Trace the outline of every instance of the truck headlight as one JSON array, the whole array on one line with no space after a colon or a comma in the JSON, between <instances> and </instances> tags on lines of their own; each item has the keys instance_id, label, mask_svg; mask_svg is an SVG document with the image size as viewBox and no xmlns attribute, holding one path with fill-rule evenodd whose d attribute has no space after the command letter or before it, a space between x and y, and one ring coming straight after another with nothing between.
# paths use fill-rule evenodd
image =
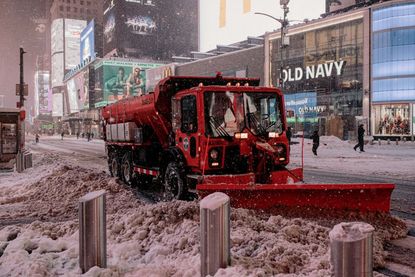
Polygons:
<instances>
[{"instance_id":1,"label":"truck headlight","mask_svg":"<svg viewBox=\"0 0 415 277\"><path fill-rule=\"evenodd\" d=\"M269 138L275 138L279 137L279 134L276 132L269 132L268 135Z\"/></svg>"},{"instance_id":2,"label":"truck headlight","mask_svg":"<svg viewBox=\"0 0 415 277\"><path fill-rule=\"evenodd\" d=\"M212 149L210 152L210 158L213 160L217 160L219 155L219 153L216 149Z\"/></svg>"}]
</instances>

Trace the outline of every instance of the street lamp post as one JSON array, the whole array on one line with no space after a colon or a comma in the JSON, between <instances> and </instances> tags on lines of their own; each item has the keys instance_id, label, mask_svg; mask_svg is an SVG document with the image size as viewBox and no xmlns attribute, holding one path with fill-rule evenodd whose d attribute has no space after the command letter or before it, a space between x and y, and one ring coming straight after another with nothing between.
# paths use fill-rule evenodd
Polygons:
<instances>
[{"instance_id":1,"label":"street lamp post","mask_svg":"<svg viewBox=\"0 0 415 277\"><path fill-rule=\"evenodd\" d=\"M280 23L281 24L280 53L280 70L278 86L282 89L284 88L283 73L284 64L283 49L287 46L284 41L286 28L288 25L287 15L289 11L288 5L289 1L290 0L280 0L280 4L283 10L283 19L279 19L272 16L268 14L259 12L255 12L255 14L263 15L273 19Z\"/></svg>"}]
</instances>

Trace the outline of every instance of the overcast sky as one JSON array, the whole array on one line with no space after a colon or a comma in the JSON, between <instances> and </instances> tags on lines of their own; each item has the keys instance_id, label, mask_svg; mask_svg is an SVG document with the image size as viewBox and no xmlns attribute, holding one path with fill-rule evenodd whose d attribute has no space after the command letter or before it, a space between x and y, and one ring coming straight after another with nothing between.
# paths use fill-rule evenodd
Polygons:
<instances>
[{"instance_id":1,"label":"overcast sky","mask_svg":"<svg viewBox=\"0 0 415 277\"><path fill-rule=\"evenodd\" d=\"M202 52L210 50L215 48L217 44L229 44L244 40L249 36L258 36L274 30L279 29L280 25L277 21L262 15L254 15L255 11L269 14L277 18L282 18L283 12L279 4L281 0L256 0L246 1L251 3L251 11L243 14L244 0L225 0L226 5L225 27L219 27L221 0L200 0L200 46ZM289 3L289 12L287 18L291 20L317 19L325 10L325 0L291 0ZM293 24L298 23L294 21Z\"/></svg>"}]
</instances>

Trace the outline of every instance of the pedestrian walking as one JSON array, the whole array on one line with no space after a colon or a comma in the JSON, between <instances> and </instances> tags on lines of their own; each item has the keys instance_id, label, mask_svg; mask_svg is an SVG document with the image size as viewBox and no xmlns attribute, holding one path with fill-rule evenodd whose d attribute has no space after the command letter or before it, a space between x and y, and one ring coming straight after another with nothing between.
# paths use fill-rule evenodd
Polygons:
<instances>
[{"instance_id":1,"label":"pedestrian walking","mask_svg":"<svg viewBox=\"0 0 415 277\"><path fill-rule=\"evenodd\" d=\"M286 136L288 140L289 145L291 144L291 140L292 134L291 127L288 127L286 132Z\"/></svg>"},{"instance_id":2,"label":"pedestrian walking","mask_svg":"<svg viewBox=\"0 0 415 277\"><path fill-rule=\"evenodd\" d=\"M358 142L354 147L355 152L358 147L360 148L360 152L365 152L364 149L364 135L365 131L364 126L363 124L360 124L358 128Z\"/></svg>"},{"instance_id":3,"label":"pedestrian walking","mask_svg":"<svg viewBox=\"0 0 415 277\"><path fill-rule=\"evenodd\" d=\"M312 150L313 154L317 156L317 150L319 146L319 137L318 130L315 130L312 136L311 137L313 141L313 145Z\"/></svg>"},{"instance_id":4,"label":"pedestrian walking","mask_svg":"<svg viewBox=\"0 0 415 277\"><path fill-rule=\"evenodd\" d=\"M36 134L35 137L35 142L38 143L39 141L39 134Z\"/></svg>"},{"instance_id":5,"label":"pedestrian walking","mask_svg":"<svg viewBox=\"0 0 415 277\"><path fill-rule=\"evenodd\" d=\"M88 131L87 136L87 140L89 143L90 139L90 133Z\"/></svg>"},{"instance_id":6,"label":"pedestrian walking","mask_svg":"<svg viewBox=\"0 0 415 277\"><path fill-rule=\"evenodd\" d=\"M61 140L63 140L64 136L64 132L62 132L61 135Z\"/></svg>"},{"instance_id":7,"label":"pedestrian walking","mask_svg":"<svg viewBox=\"0 0 415 277\"><path fill-rule=\"evenodd\" d=\"M77 132L77 139L79 139L80 134L81 133Z\"/></svg>"}]
</instances>

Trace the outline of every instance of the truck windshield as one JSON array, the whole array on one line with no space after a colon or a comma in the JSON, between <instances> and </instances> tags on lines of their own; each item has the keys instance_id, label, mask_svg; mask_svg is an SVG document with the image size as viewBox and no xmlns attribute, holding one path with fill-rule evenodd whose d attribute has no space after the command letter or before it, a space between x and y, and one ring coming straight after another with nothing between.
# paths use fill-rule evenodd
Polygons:
<instances>
[{"instance_id":1,"label":"truck windshield","mask_svg":"<svg viewBox=\"0 0 415 277\"><path fill-rule=\"evenodd\" d=\"M281 133L283 128L282 126L281 113L279 106L279 101L276 95L272 93L248 92L241 92L221 91L219 92L206 92L204 96L205 101L206 135L213 137L229 137L238 132L242 132L245 127L249 129L256 135L264 136L269 132L276 132Z\"/></svg>"}]
</instances>

